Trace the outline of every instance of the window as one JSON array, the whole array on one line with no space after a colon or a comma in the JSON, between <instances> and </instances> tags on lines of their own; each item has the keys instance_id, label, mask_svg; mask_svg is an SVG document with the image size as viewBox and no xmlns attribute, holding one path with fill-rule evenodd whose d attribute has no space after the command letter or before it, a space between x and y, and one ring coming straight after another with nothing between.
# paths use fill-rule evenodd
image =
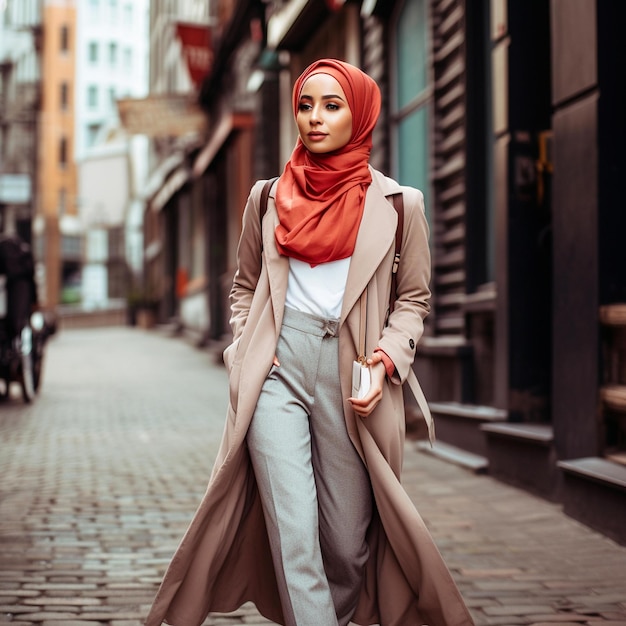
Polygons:
<instances>
[{"instance_id":1,"label":"window","mask_svg":"<svg viewBox=\"0 0 626 626\"><path fill-rule=\"evenodd\" d=\"M68 143L66 138L62 137L59 142L59 166L62 168L66 168L68 161Z\"/></svg>"},{"instance_id":2,"label":"window","mask_svg":"<svg viewBox=\"0 0 626 626\"><path fill-rule=\"evenodd\" d=\"M133 8L132 4L126 4L124 7L124 19L126 26L131 27L133 23Z\"/></svg>"},{"instance_id":3,"label":"window","mask_svg":"<svg viewBox=\"0 0 626 626\"><path fill-rule=\"evenodd\" d=\"M89 9L90 19L92 23L96 23L100 17L100 0L89 0Z\"/></svg>"},{"instance_id":4,"label":"window","mask_svg":"<svg viewBox=\"0 0 626 626\"><path fill-rule=\"evenodd\" d=\"M63 258L80 258L82 250L81 240L81 236L67 235L62 235L61 240L61 244L62 254Z\"/></svg>"},{"instance_id":5,"label":"window","mask_svg":"<svg viewBox=\"0 0 626 626\"><path fill-rule=\"evenodd\" d=\"M69 27L66 25L62 25L60 31L60 48L61 52L69 52Z\"/></svg>"},{"instance_id":6,"label":"window","mask_svg":"<svg viewBox=\"0 0 626 626\"><path fill-rule=\"evenodd\" d=\"M87 103L89 108L94 109L98 107L98 88L94 85L89 85L87 93Z\"/></svg>"},{"instance_id":7,"label":"window","mask_svg":"<svg viewBox=\"0 0 626 626\"><path fill-rule=\"evenodd\" d=\"M96 64L98 61L98 42L90 42L88 46L88 59L91 64Z\"/></svg>"},{"instance_id":8,"label":"window","mask_svg":"<svg viewBox=\"0 0 626 626\"><path fill-rule=\"evenodd\" d=\"M118 14L118 4L117 0L109 0L110 19L111 23L115 23L117 20Z\"/></svg>"},{"instance_id":9,"label":"window","mask_svg":"<svg viewBox=\"0 0 626 626\"><path fill-rule=\"evenodd\" d=\"M118 48L116 43L110 43L109 46L109 62L111 66L115 66L117 64L117 60Z\"/></svg>"},{"instance_id":10,"label":"window","mask_svg":"<svg viewBox=\"0 0 626 626\"><path fill-rule=\"evenodd\" d=\"M125 250L124 239L124 232L123 228L118 227L109 229L108 234L108 243L109 259L124 259Z\"/></svg>"},{"instance_id":11,"label":"window","mask_svg":"<svg viewBox=\"0 0 626 626\"><path fill-rule=\"evenodd\" d=\"M108 91L109 95L109 103L112 108L116 108L116 91L115 87L109 87Z\"/></svg>"},{"instance_id":12,"label":"window","mask_svg":"<svg viewBox=\"0 0 626 626\"><path fill-rule=\"evenodd\" d=\"M69 108L69 86L67 82L62 82L60 85L60 107L62 111L67 111Z\"/></svg>"},{"instance_id":13,"label":"window","mask_svg":"<svg viewBox=\"0 0 626 626\"><path fill-rule=\"evenodd\" d=\"M416 187L423 191L426 201L427 216L429 213L429 147L430 109L432 94L429 66L429 46L427 4L427 0L406 0L397 16L397 39L395 45L396 74L392 116L393 137L394 143L395 172L400 183Z\"/></svg>"},{"instance_id":14,"label":"window","mask_svg":"<svg viewBox=\"0 0 626 626\"><path fill-rule=\"evenodd\" d=\"M98 135L100 131L101 126L98 124L91 124L87 126L87 136L86 140L87 144L87 147L91 147L95 145L97 140Z\"/></svg>"},{"instance_id":15,"label":"window","mask_svg":"<svg viewBox=\"0 0 626 626\"><path fill-rule=\"evenodd\" d=\"M124 51L124 66L127 71L130 71L132 68L132 49L130 48L125 48Z\"/></svg>"}]
</instances>

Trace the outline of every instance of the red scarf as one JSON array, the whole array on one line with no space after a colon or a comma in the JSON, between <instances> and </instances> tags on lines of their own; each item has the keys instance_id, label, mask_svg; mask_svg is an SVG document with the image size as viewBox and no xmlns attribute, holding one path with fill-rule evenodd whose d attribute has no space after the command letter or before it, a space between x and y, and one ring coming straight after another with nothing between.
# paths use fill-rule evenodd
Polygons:
<instances>
[{"instance_id":1,"label":"red scarf","mask_svg":"<svg viewBox=\"0 0 626 626\"><path fill-rule=\"evenodd\" d=\"M359 69L347 63L332 59L322 59L310 65L295 82L292 96L294 116L297 115L301 91L305 81L313 74L322 73L331 75L340 83L352 114L352 136L347 145L331 153L315 154L308 151L299 138L277 186L276 203L279 220L275 235L279 253L314 265L350 257L353 252L364 207L366 191L372 180L368 165L372 142L372 135L380 110L381 96L376 82Z\"/></svg>"}]
</instances>

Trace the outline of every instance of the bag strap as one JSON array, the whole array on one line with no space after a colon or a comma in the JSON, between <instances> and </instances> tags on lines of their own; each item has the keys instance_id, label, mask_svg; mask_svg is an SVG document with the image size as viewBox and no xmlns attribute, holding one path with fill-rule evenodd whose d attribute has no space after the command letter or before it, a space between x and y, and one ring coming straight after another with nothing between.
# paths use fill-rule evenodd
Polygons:
<instances>
[{"instance_id":1,"label":"bag strap","mask_svg":"<svg viewBox=\"0 0 626 626\"><path fill-rule=\"evenodd\" d=\"M365 345L366 327L367 296L367 287L360 297L360 314L359 337L359 351L357 360L361 365L365 366L366 364Z\"/></svg>"},{"instance_id":2,"label":"bag strap","mask_svg":"<svg viewBox=\"0 0 626 626\"><path fill-rule=\"evenodd\" d=\"M398 215L398 221L396 230L395 247L395 252L392 270L391 288L390 292L389 309L388 315L390 315L394 308L397 288L397 273L400 261L402 243L404 226L404 209L403 194L399 193L392 196L393 205Z\"/></svg>"},{"instance_id":3,"label":"bag strap","mask_svg":"<svg viewBox=\"0 0 626 626\"><path fill-rule=\"evenodd\" d=\"M389 303L385 320L385 326L387 326L389 318L394 309L397 292L397 273L399 266L400 260L404 226L404 205L402 192L391 196L393 206L397 213L398 217L395 239L395 250L392 268L391 285L389 297Z\"/></svg>"},{"instance_id":4,"label":"bag strap","mask_svg":"<svg viewBox=\"0 0 626 626\"><path fill-rule=\"evenodd\" d=\"M261 229L261 251L263 248L262 225L263 218L267 210L269 194L272 187L275 181L277 181L279 177L275 177L267 180L262 189L260 200L259 211L259 218Z\"/></svg>"}]
</instances>

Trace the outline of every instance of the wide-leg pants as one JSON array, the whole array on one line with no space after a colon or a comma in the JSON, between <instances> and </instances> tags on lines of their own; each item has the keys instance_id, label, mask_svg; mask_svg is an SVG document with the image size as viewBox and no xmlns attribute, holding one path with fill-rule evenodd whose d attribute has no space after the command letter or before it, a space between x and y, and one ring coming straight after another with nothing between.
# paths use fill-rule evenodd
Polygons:
<instances>
[{"instance_id":1,"label":"wide-leg pants","mask_svg":"<svg viewBox=\"0 0 626 626\"><path fill-rule=\"evenodd\" d=\"M368 552L365 536L372 514L372 498L369 477L359 456L349 438L345 424L338 363L338 321L321 319L286 307L276 354L281 366L273 367L263 386L247 436L247 442L263 506L286 626L346 626L356 607Z\"/></svg>"}]
</instances>

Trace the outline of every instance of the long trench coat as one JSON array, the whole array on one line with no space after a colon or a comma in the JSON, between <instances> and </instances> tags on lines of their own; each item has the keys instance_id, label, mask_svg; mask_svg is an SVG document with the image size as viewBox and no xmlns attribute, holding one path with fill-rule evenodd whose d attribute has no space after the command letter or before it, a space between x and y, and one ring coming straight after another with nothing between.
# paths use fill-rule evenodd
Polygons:
<instances>
[{"instance_id":1,"label":"long trench coat","mask_svg":"<svg viewBox=\"0 0 626 626\"><path fill-rule=\"evenodd\" d=\"M349 269L340 322L339 353L341 386L344 398L350 397L352 363L357 355L360 316L359 297L367 287L366 354L380 346L391 358L397 368L393 380L386 379L382 400L370 416L360 419L345 400L344 413L348 433L369 472L376 507L367 538L370 550L360 599L353 621L360 625L405 626L466 626L474 624L455 584L420 515L400 484L405 430L405 420L402 384L409 373L429 306L430 257L422 194L415 189L403 187L371 168L373 180L367 192L364 211ZM284 623L260 500L245 440L264 379L271 367L282 322L288 275L288 259L279 255L274 242L274 229L278 221L272 189L262 229L258 218L262 180L252 188L244 213L236 273L231 296L233 342L223 353L229 373L230 398L222 441L204 497L169 566L146 621L146 626L160 626L163 620L175 626L199 626L210 612L231 612L251 600L262 614L277 624ZM388 305L398 215L387 197L400 192L404 195L405 217L401 260L397 275L397 299L387 327L384 323Z\"/></svg>"}]
</instances>

